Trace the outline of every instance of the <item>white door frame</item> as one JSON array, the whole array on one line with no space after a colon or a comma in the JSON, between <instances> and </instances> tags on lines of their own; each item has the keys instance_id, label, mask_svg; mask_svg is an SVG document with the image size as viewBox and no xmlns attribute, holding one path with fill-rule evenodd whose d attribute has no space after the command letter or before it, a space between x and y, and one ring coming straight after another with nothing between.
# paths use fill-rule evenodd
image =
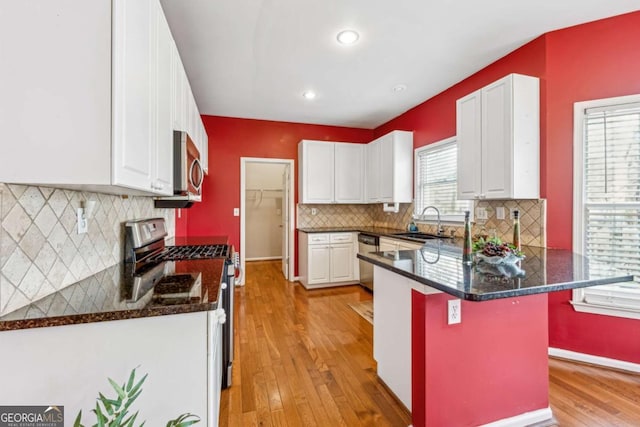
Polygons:
<instances>
[{"instance_id":1,"label":"white door frame","mask_svg":"<svg viewBox=\"0 0 640 427\"><path fill-rule=\"evenodd\" d=\"M271 163L282 164L288 166L290 171L291 176L289 188L290 198L288 207L290 220L288 233L289 263L289 281L294 281L295 277L295 245L294 241L295 233L295 218L294 187L294 160L290 159L258 158L250 157L240 157L241 164L240 207L240 261L242 272L246 271L245 267L245 256L246 240L245 227L246 215L245 208L246 186L246 167L248 163ZM239 285L244 286L246 275L243 275Z\"/></svg>"}]
</instances>

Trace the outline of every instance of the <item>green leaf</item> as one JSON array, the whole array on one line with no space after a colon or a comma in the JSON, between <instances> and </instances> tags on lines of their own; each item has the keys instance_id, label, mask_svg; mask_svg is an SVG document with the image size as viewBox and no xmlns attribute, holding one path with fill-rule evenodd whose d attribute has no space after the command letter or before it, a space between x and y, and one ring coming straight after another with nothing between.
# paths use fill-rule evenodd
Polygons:
<instances>
[{"instance_id":1,"label":"green leaf","mask_svg":"<svg viewBox=\"0 0 640 427\"><path fill-rule=\"evenodd\" d=\"M197 423L201 421L200 417L196 415L189 413L184 413L175 419L168 422L166 427L187 427ZM187 420L190 418L197 418L192 420Z\"/></svg>"},{"instance_id":2,"label":"green leaf","mask_svg":"<svg viewBox=\"0 0 640 427\"><path fill-rule=\"evenodd\" d=\"M138 415L138 412L140 411L136 411L133 415L123 421L123 423L122 423L124 427L133 427L135 421Z\"/></svg>"},{"instance_id":3,"label":"green leaf","mask_svg":"<svg viewBox=\"0 0 640 427\"><path fill-rule=\"evenodd\" d=\"M120 426L124 427L132 425L133 421L138 417L139 411L136 411L134 414L126 418L124 418L127 414L127 412L123 412L117 420L118 422L117 426L120 427Z\"/></svg>"},{"instance_id":4,"label":"green leaf","mask_svg":"<svg viewBox=\"0 0 640 427\"><path fill-rule=\"evenodd\" d=\"M134 381L135 377L136 368L135 368L131 371L126 387L126 391L130 391Z\"/></svg>"},{"instance_id":5,"label":"green leaf","mask_svg":"<svg viewBox=\"0 0 640 427\"><path fill-rule=\"evenodd\" d=\"M100 427L105 427L105 423L107 419L102 413L97 402L96 403L96 408L94 411L95 415L96 413L97 421L97 426Z\"/></svg>"},{"instance_id":6,"label":"green leaf","mask_svg":"<svg viewBox=\"0 0 640 427\"><path fill-rule=\"evenodd\" d=\"M148 375L149 374L145 374L141 380L128 392L132 395L134 394L139 390L146 379Z\"/></svg>"},{"instance_id":7,"label":"green leaf","mask_svg":"<svg viewBox=\"0 0 640 427\"><path fill-rule=\"evenodd\" d=\"M99 393L99 399L102 403L102 404L109 415L113 415L114 411L113 406L116 405L116 407L118 403L117 401L113 401L107 398L101 393Z\"/></svg>"},{"instance_id":8,"label":"green leaf","mask_svg":"<svg viewBox=\"0 0 640 427\"><path fill-rule=\"evenodd\" d=\"M76 427L84 427L81 423L82 411L80 411L77 416L74 422L73 426Z\"/></svg>"},{"instance_id":9,"label":"green leaf","mask_svg":"<svg viewBox=\"0 0 640 427\"><path fill-rule=\"evenodd\" d=\"M108 380L111 385L117 393L120 399L124 399L126 397L126 393L124 391L121 386L120 386L114 381L110 378L108 378Z\"/></svg>"}]
</instances>

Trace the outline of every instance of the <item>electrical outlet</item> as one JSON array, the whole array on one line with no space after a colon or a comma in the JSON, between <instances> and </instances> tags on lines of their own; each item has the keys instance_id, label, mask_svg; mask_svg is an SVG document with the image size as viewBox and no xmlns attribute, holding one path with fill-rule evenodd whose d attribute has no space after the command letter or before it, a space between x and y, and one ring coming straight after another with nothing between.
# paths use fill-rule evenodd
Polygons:
<instances>
[{"instance_id":1,"label":"electrical outlet","mask_svg":"<svg viewBox=\"0 0 640 427\"><path fill-rule=\"evenodd\" d=\"M475 218L478 219L482 220L486 220L488 219L488 215L487 210L485 207L477 207L475 210Z\"/></svg>"},{"instance_id":2,"label":"electrical outlet","mask_svg":"<svg viewBox=\"0 0 640 427\"><path fill-rule=\"evenodd\" d=\"M87 219L85 215L85 209L83 208L78 208L77 211L77 230L78 234L83 234L88 232L88 223Z\"/></svg>"},{"instance_id":3,"label":"electrical outlet","mask_svg":"<svg viewBox=\"0 0 640 427\"><path fill-rule=\"evenodd\" d=\"M449 325L461 323L461 299L453 299L448 301L448 323Z\"/></svg>"},{"instance_id":4,"label":"electrical outlet","mask_svg":"<svg viewBox=\"0 0 640 427\"><path fill-rule=\"evenodd\" d=\"M510 208L510 219L514 219L514 213L515 211L519 211L519 209L517 208Z\"/></svg>"},{"instance_id":5,"label":"electrical outlet","mask_svg":"<svg viewBox=\"0 0 640 427\"><path fill-rule=\"evenodd\" d=\"M311 211L311 215L315 216L316 214L317 216L317 210L316 208L312 208Z\"/></svg>"},{"instance_id":6,"label":"electrical outlet","mask_svg":"<svg viewBox=\"0 0 640 427\"><path fill-rule=\"evenodd\" d=\"M496 210L496 218L499 220L504 220L505 218L505 208L503 207L497 207Z\"/></svg>"}]
</instances>

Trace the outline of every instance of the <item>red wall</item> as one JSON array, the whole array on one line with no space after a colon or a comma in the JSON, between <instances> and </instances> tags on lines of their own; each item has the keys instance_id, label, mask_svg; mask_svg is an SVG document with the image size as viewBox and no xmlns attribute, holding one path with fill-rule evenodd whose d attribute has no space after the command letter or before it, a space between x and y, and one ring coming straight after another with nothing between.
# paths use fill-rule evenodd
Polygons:
<instances>
[{"instance_id":1,"label":"red wall","mask_svg":"<svg viewBox=\"0 0 640 427\"><path fill-rule=\"evenodd\" d=\"M573 102L640 93L640 11L616 17L547 34L547 83L548 99L546 105L548 153L544 160L546 164L548 228L548 246L572 248L572 182ZM550 346L617 359L640 363L640 321L580 313L576 313L568 302L571 297L570 291L550 293Z\"/></svg>"},{"instance_id":2,"label":"red wall","mask_svg":"<svg viewBox=\"0 0 640 427\"><path fill-rule=\"evenodd\" d=\"M640 93L640 55L638 51L640 36L640 11L549 33L534 40L438 95L375 130L376 137L393 129L414 130L414 146L419 147L455 135L455 100L509 73L520 73L539 77L541 81L541 197L547 198L547 239L549 247L572 249L572 183L573 103L579 101ZM571 291L551 293L549 299L549 346L640 363L640 321L578 313L570 306Z\"/></svg>"},{"instance_id":3,"label":"red wall","mask_svg":"<svg viewBox=\"0 0 640 427\"><path fill-rule=\"evenodd\" d=\"M190 236L215 235L227 235L231 244L238 249L240 245L240 217L233 217L233 208L240 208L240 157L295 159L295 188L297 189L298 164L297 157L297 144L302 139L326 140L352 142L370 142L373 138L373 131L360 129L233 118L206 116L202 117L209 139L209 174L205 178L203 185L203 201L186 210L182 210L182 218L176 219L176 233L185 233ZM296 202L298 194L296 190L295 197Z\"/></svg>"}]
</instances>

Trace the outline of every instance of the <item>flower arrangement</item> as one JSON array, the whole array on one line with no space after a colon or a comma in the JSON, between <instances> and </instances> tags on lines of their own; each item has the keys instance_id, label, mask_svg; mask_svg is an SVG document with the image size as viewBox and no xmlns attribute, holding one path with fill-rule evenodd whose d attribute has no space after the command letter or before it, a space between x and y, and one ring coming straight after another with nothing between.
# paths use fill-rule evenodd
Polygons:
<instances>
[{"instance_id":1,"label":"flower arrangement","mask_svg":"<svg viewBox=\"0 0 640 427\"><path fill-rule=\"evenodd\" d=\"M502 242L500 238L494 237L486 239L481 236L479 239L473 242L472 250L478 260L493 264L509 264L517 262L525 257L524 253L511 244Z\"/></svg>"}]
</instances>

